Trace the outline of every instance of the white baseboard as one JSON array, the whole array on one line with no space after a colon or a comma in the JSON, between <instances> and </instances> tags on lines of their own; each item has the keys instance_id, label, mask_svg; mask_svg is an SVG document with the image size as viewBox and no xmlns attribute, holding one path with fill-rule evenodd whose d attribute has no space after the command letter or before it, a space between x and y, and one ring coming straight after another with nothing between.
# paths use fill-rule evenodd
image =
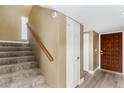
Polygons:
<instances>
[{"instance_id":1,"label":"white baseboard","mask_svg":"<svg viewBox=\"0 0 124 93\"><path fill-rule=\"evenodd\" d=\"M84 81L84 77L80 79L79 85L83 83Z\"/></svg>"},{"instance_id":2,"label":"white baseboard","mask_svg":"<svg viewBox=\"0 0 124 93\"><path fill-rule=\"evenodd\" d=\"M96 72L99 68L98 66L94 71L90 70L88 72L93 75L93 74L97 73Z\"/></svg>"},{"instance_id":3,"label":"white baseboard","mask_svg":"<svg viewBox=\"0 0 124 93\"><path fill-rule=\"evenodd\" d=\"M106 72L115 74L120 75L124 74L123 73L112 71L104 69L101 69L101 70Z\"/></svg>"},{"instance_id":4,"label":"white baseboard","mask_svg":"<svg viewBox=\"0 0 124 93\"><path fill-rule=\"evenodd\" d=\"M90 70L87 72L93 75L94 73L94 71Z\"/></svg>"}]
</instances>

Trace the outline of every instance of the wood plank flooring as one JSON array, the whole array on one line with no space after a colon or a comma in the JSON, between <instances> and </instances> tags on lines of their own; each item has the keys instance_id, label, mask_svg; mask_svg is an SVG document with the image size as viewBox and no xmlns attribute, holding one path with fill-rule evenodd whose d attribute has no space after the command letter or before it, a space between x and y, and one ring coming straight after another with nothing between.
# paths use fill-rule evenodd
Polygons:
<instances>
[{"instance_id":1,"label":"wood plank flooring","mask_svg":"<svg viewBox=\"0 0 124 93\"><path fill-rule=\"evenodd\" d=\"M78 87L81 88L124 88L124 75L120 74L118 74L107 72L102 70L98 70L94 75L91 75L87 73L85 73L84 80L84 82Z\"/></svg>"}]
</instances>

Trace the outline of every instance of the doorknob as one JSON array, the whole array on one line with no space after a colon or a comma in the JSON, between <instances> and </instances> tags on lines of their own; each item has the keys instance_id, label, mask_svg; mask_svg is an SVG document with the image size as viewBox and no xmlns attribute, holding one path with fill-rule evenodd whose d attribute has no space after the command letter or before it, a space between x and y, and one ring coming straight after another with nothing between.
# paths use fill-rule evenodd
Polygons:
<instances>
[{"instance_id":1,"label":"doorknob","mask_svg":"<svg viewBox=\"0 0 124 93\"><path fill-rule=\"evenodd\" d=\"M81 57L77 57L77 60L81 59L79 58Z\"/></svg>"},{"instance_id":2,"label":"doorknob","mask_svg":"<svg viewBox=\"0 0 124 93\"><path fill-rule=\"evenodd\" d=\"M101 49L100 53L101 52L100 54L103 55L103 51Z\"/></svg>"}]
</instances>

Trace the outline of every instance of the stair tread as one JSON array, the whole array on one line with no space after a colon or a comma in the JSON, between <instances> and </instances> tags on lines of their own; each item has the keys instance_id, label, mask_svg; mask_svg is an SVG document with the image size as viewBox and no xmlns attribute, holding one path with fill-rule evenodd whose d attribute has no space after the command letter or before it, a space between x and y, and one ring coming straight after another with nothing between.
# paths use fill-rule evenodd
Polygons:
<instances>
[{"instance_id":1,"label":"stair tread","mask_svg":"<svg viewBox=\"0 0 124 93\"><path fill-rule=\"evenodd\" d=\"M5 51L25 51L29 50L32 51L31 47L27 47L23 46L19 47L11 46L0 46L0 52Z\"/></svg>"},{"instance_id":2,"label":"stair tread","mask_svg":"<svg viewBox=\"0 0 124 93\"><path fill-rule=\"evenodd\" d=\"M36 63L37 65L37 62L35 61L30 61L28 62L18 63L12 64L0 65L0 69L1 68L12 66L22 65L27 64Z\"/></svg>"},{"instance_id":3,"label":"stair tread","mask_svg":"<svg viewBox=\"0 0 124 93\"><path fill-rule=\"evenodd\" d=\"M21 81L27 78L29 78L33 76L41 75L40 69L38 68L30 68L32 69L23 70L19 71L6 74L2 74L0 77L0 87L4 87L2 86L8 87L5 85L13 82Z\"/></svg>"},{"instance_id":4,"label":"stair tread","mask_svg":"<svg viewBox=\"0 0 124 93\"><path fill-rule=\"evenodd\" d=\"M34 68L38 68L38 63L36 62L25 62L23 63L11 64L5 65L1 65L0 68L0 75L5 74L11 73L14 72L20 71L26 69L24 70Z\"/></svg>"},{"instance_id":5,"label":"stair tread","mask_svg":"<svg viewBox=\"0 0 124 93\"><path fill-rule=\"evenodd\" d=\"M9 87L34 87L38 85L42 87L43 85L44 87L45 81L45 80L43 76L41 75L36 75L38 76L33 76L29 78L28 78L18 81L11 83L11 86Z\"/></svg>"},{"instance_id":6,"label":"stair tread","mask_svg":"<svg viewBox=\"0 0 124 93\"><path fill-rule=\"evenodd\" d=\"M0 87L12 88L21 87L39 87L44 88L42 87L47 87L44 76L41 75L40 69L36 60L35 59L34 53L33 53L31 48L29 42L22 42L0 41Z\"/></svg>"},{"instance_id":7,"label":"stair tread","mask_svg":"<svg viewBox=\"0 0 124 93\"><path fill-rule=\"evenodd\" d=\"M30 55L28 56L23 56L11 57L4 58L0 58L0 60L3 59L10 59L19 58L23 58L32 57L36 57L34 55Z\"/></svg>"},{"instance_id":8,"label":"stair tread","mask_svg":"<svg viewBox=\"0 0 124 93\"><path fill-rule=\"evenodd\" d=\"M38 68L30 68L32 69L28 69L24 70L26 69L20 71L9 73L0 75L0 79L3 78L10 76L13 76L19 74L26 73L31 71L35 71L40 72L40 69Z\"/></svg>"},{"instance_id":9,"label":"stair tread","mask_svg":"<svg viewBox=\"0 0 124 93\"><path fill-rule=\"evenodd\" d=\"M24 45L28 46L29 44L29 42L19 42L7 41L0 41L0 46L26 46Z\"/></svg>"},{"instance_id":10,"label":"stair tread","mask_svg":"<svg viewBox=\"0 0 124 93\"><path fill-rule=\"evenodd\" d=\"M29 78L28 78L14 82L11 84L11 87L18 87L18 85L24 86L22 85L28 84L29 86L29 83L34 83L35 84L36 83L45 84L45 80L43 76L41 75L35 75L37 76L32 76Z\"/></svg>"},{"instance_id":11,"label":"stair tread","mask_svg":"<svg viewBox=\"0 0 124 93\"><path fill-rule=\"evenodd\" d=\"M32 49L28 46L18 46L20 47L12 46L0 46L0 48L21 48L19 49L23 48L21 49L26 48Z\"/></svg>"},{"instance_id":12,"label":"stair tread","mask_svg":"<svg viewBox=\"0 0 124 93\"><path fill-rule=\"evenodd\" d=\"M15 57L25 56L29 56L33 55L33 52L31 51L3 51L1 52L0 53L0 58Z\"/></svg>"},{"instance_id":13,"label":"stair tread","mask_svg":"<svg viewBox=\"0 0 124 93\"><path fill-rule=\"evenodd\" d=\"M16 56L8 57L1 57L0 60L0 65L4 65L13 64L21 63L33 61L37 61L35 60L35 56L31 55L27 55L29 56L18 56L14 57Z\"/></svg>"},{"instance_id":14,"label":"stair tread","mask_svg":"<svg viewBox=\"0 0 124 93\"><path fill-rule=\"evenodd\" d=\"M30 50L24 50L22 51L0 51L0 53L18 53L16 52L20 53L23 52L21 53L26 52L33 52Z\"/></svg>"},{"instance_id":15,"label":"stair tread","mask_svg":"<svg viewBox=\"0 0 124 93\"><path fill-rule=\"evenodd\" d=\"M0 61L4 61L4 60L17 60L18 61L19 59L26 59L26 58L35 58L35 56L32 55L28 55L28 56L16 56L16 57L15 56L12 56L12 57L2 57L2 58L0 58ZM16 62L16 63L20 63L20 62ZM32 61L35 61L35 60L32 60ZM31 61L31 60L30 61Z\"/></svg>"}]
</instances>

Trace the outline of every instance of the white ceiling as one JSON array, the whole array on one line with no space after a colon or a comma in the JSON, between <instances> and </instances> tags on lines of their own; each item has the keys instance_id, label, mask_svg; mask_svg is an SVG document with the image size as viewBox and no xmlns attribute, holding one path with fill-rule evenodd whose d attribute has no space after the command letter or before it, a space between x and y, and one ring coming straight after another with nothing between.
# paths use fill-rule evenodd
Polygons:
<instances>
[{"instance_id":1,"label":"white ceiling","mask_svg":"<svg viewBox=\"0 0 124 93\"><path fill-rule=\"evenodd\" d=\"M76 20L82 24L84 25L85 32L86 31L92 31L94 30L98 32L102 32L119 31L124 31L124 15L122 13L124 10L124 4L123 6L119 5L51 5L50 7L53 9L57 10L65 14L65 15L70 17Z\"/></svg>"}]
</instances>

